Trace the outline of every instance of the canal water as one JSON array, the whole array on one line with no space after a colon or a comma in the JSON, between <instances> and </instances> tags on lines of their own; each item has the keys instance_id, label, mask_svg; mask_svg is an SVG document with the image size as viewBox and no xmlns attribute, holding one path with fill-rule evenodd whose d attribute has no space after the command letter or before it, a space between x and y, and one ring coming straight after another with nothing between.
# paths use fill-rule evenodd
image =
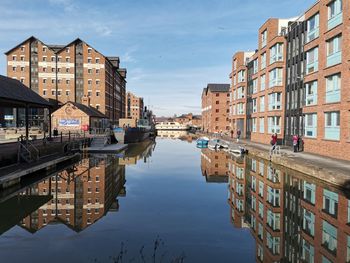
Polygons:
<instances>
[{"instance_id":1,"label":"canal water","mask_svg":"<svg viewBox=\"0 0 350 263\"><path fill-rule=\"evenodd\" d=\"M0 193L0 262L302 262L348 262L350 258L350 204L346 193L341 190L310 177L272 164L266 160L255 158L243 158L205 149L198 149L190 134L176 139L173 134L152 142L146 142L132 147L122 154L82 156L79 162L49 173L16 188Z\"/></svg>"}]
</instances>

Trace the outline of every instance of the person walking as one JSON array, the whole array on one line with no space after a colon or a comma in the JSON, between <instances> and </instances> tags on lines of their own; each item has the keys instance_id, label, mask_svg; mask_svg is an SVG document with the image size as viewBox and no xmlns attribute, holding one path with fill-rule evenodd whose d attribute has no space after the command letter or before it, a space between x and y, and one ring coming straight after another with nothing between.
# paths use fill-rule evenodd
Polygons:
<instances>
[{"instance_id":1,"label":"person walking","mask_svg":"<svg viewBox=\"0 0 350 263\"><path fill-rule=\"evenodd\" d=\"M299 151L298 147L299 149L299 136L295 134L296 135L293 135L292 139L294 152L298 152Z\"/></svg>"},{"instance_id":2,"label":"person walking","mask_svg":"<svg viewBox=\"0 0 350 263\"><path fill-rule=\"evenodd\" d=\"M236 133L237 135L237 142L238 144L241 134L241 132L239 128Z\"/></svg>"},{"instance_id":3,"label":"person walking","mask_svg":"<svg viewBox=\"0 0 350 263\"><path fill-rule=\"evenodd\" d=\"M270 153L270 161L271 159L272 154L275 149L277 145L277 139L278 141L277 133L275 133L271 136L271 140L270 142L271 146Z\"/></svg>"}]
</instances>

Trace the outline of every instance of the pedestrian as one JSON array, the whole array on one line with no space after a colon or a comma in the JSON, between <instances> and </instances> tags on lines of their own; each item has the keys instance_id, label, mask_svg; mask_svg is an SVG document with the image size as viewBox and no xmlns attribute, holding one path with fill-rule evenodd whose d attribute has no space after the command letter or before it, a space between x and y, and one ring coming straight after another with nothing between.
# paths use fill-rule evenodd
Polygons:
<instances>
[{"instance_id":1,"label":"pedestrian","mask_svg":"<svg viewBox=\"0 0 350 263\"><path fill-rule=\"evenodd\" d=\"M277 133L275 133L271 136L271 140L270 142L271 146L270 153L270 160L272 155L272 154L275 149L277 145L277 139L278 141Z\"/></svg>"},{"instance_id":2,"label":"pedestrian","mask_svg":"<svg viewBox=\"0 0 350 263\"><path fill-rule=\"evenodd\" d=\"M292 139L294 152L298 152L299 151L298 147L299 149L299 136L295 134L296 135L293 135Z\"/></svg>"},{"instance_id":3,"label":"pedestrian","mask_svg":"<svg viewBox=\"0 0 350 263\"><path fill-rule=\"evenodd\" d=\"M236 135L237 133L237 142L238 144L241 134L241 133L240 129L238 129Z\"/></svg>"},{"instance_id":4,"label":"pedestrian","mask_svg":"<svg viewBox=\"0 0 350 263\"><path fill-rule=\"evenodd\" d=\"M232 129L231 132L231 138L233 138L234 131Z\"/></svg>"}]
</instances>

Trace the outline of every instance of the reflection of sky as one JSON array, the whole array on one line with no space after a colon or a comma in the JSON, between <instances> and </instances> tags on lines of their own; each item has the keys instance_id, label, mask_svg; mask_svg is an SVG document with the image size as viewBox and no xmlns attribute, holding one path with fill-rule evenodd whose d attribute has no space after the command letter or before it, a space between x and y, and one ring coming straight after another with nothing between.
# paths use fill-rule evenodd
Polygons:
<instances>
[{"instance_id":1,"label":"reflection of sky","mask_svg":"<svg viewBox=\"0 0 350 263\"><path fill-rule=\"evenodd\" d=\"M115 213L111 212L94 224L80 233L76 233L61 224L55 225L49 225L35 233L31 234L16 226L0 237L0 258L5 259L13 259L5 262L17 262L29 261L76 262L82 258L89 262L96 258L103 262L110 256L118 254L121 242L125 242L128 250L126 258L131 259L133 253L139 263L138 253L141 247L145 245L144 253L149 260L153 251L153 243L158 235L165 241L165 246L160 249L159 255L167 251L168 259L185 252L187 262L254 262L255 254L255 245L249 230L235 229L230 222L230 207L227 202L227 184L206 184L200 169L200 150L195 148L195 144L191 144L177 140L158 140L156 148L148 162L144 163L139 161L136 166L130 166L126 168L126 197L119 198L119 211Z\"/></svg>"}]
</instances>

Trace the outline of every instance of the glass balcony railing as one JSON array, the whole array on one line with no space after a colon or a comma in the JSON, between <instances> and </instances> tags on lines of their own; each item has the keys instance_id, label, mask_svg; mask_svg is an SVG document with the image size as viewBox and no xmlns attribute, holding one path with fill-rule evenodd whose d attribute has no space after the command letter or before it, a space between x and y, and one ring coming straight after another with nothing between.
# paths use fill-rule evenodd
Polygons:
<instances>
[{"instance_id":1,"label":"glass balcony railing","mask_svg":"<svg viewBox=\"0 0 350 263\"><path fill-rule=\"evenodd\" d=\"M325 139L335 140L339 140L340 138L340 127L325 127Z\"/></svg>"},{"instance_id":2,"label":"glass balcony railing","mask_svg":"<svg viewBox=\"0 0 350 263\"><path fill-rule=\"evenodd\" d=\"M335 27L343 22L342 12L339 13L328 20L328 30L329 30Z\"/></svg>"},{"instance_id":3,"label":"glass balcony railing","mask_svg":"<svg viewBox=\"0 0 350 263\"><path fill-rule=\"evenodd\" d=\"M307 42L309 42L319 37L319 27L317 27L307 32Z\"/></svg>"},{"instance_id":4,"label":"glass balcony railing","mask_svg":"<svg viewBox=\"0 0 350 263\"><path fill-rule=\"evenodd\" d=\"M326 93L326 103L339 102L340 100L340 90L333 90L335 91L327 92Z\"/></svg>"},{"instance_id":5,"label":"glass balcony railing","mask_svg":"<svg viewBox=\"0 0 350 263\"><path fill-rule=\"evenodd\" d=\"M308 63L306 66L306 74L308 74L318 71L318 61L314 61L316 62Z\"/></svg>"},{"instance_id":6,"label":"glass balcony railing","mask_svg":"<svg viewBox=\"0 0 350 263\"><path fill-rule=\"evenodd\" d=\"M341 63L342 52L340 51L337 52L327 56L327 67L328 67Z\"/></svg>"}]
</instances>

